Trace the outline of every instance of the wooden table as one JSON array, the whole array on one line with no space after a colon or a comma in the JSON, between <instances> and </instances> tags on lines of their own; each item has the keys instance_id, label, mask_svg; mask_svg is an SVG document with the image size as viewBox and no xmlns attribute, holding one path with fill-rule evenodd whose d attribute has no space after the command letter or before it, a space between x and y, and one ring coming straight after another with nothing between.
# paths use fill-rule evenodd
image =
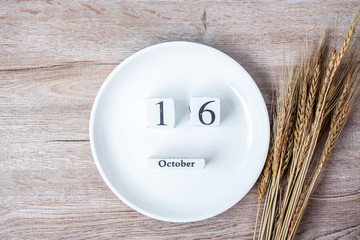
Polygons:
<instances>
[{"instance_id":1,"label":"wooden table","mask_svg":"<svg viewBox=\"0 0 360 240\"><path fill-rule=\"evenodd\" d=\"M176 40L194 41L212 46L228 54L240 63L252 76L258 85L269 107L272 92L282 81L284 66L297 61L305 42L312 39L317 40L325 26L338 30L338 36L342 37L355 11L359 1L274 1L210 1L182 2L152 1L122 1L118 2L102 1L89 2L81 1L0 1L0 152L0 239L114 239L126 238L149 239L209 238L226 239L230 238L247 239L252 238L256 208L257 184L246 197L229 210L211 219L192 223L167 223L148 218L130 209L113 194L99 175L91 155L88 132L89 117L93 101L101 85L109 73L122 61L134 52L152 44ZM297 239L359 239L360 233L360 143L360 99L357 98L350 118L334 150L322 181L312 198L298 232ZM355 36L353 44L359 46L360 30Z\"/></svg>"}]
</instances>

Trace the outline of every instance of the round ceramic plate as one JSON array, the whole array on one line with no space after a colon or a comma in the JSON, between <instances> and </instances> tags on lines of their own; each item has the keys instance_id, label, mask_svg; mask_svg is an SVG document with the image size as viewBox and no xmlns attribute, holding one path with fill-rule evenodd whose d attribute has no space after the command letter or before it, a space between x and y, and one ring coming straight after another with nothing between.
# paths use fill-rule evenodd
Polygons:
<instances>
[{"instance_id":1,"label":"round ceramic plate","mask_svg":"<svg viewBox=\"0 0 360 240\"><path fill-rule=\"evenodd\" d=\"M108 77L100 89L93 106L90 122L90 135L91 147L97 167L103 178L112 191L126 204L139 212L156 219L174 222L188 222L202 220L220 214L234 205L251 189L262 171L267 153L269 141L269 122L267 110L262 95L250 75L235 61L225 54L213 48L199 44L187 42L168 42L146 48L134 54L121 63ZM215 97L221 100L221 122L219 127L206 127L192 126L188 117L189 97ZM175 128L159 129L147 128L145 102L149 98L173 98L175 105ZM204 158L206 162L205 169L150 169L147 163L150 156L193 158Z\"/></svg>"}]
</instances>

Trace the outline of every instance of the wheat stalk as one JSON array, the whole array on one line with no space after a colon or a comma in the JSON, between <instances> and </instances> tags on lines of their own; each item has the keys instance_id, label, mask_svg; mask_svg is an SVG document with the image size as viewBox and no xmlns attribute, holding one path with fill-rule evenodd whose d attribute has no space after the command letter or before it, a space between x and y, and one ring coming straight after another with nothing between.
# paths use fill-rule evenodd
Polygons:
<instances>
[{"instance_id":1,"label":"wheat stalk","mask_svg":"<svg viewBox=\"0 0 360 240\"><path fill-rule=\"evenodd\" d=\"M272 159L274 147L273 141L273 137L272 134L270 137L270 141L268 153L264 168L261 177L260 184L258 190L258 204L256 217L254 233L253 239L255 240L256 236L256 232L258 223L258 219L261 205L261 203L265 195L268 184L271 177L271 173Z\"/></svg>"},{"instance_id":2,"label":"wheat stalk","mask_svg":"<svg viewBox=\"0 0 360 240\"><path fill-rule=\"evenodd\" d=\"M301 211L301 208L304 202L307 191L306 183L304 186L299 200L292 220L290 226L289 231L290 235L291 233L295 228L296 223L298 218Z\"/></svg>"},{"instance_id":3,"label":"wheat stalk","mask_svg":"<svg viewBox=\"0 0 360 240\"><path fill-rule=\"evenodd\" d=\"M266 189L268 185L269 180L271 176L271 166L274 147L273 142L273 138L271 135L270 139L270 143L267 157L261 178L261 179L258 191L259 192L258 199L258 203L260 204L264 197Z\"/></svg>"},{"instance_id":4,"label":"wheat stalk","mask_svg":"<svg viewBox=\"0 0 360 240\"><path fill-rule=\"evenodd\" d=\"M312 117L313 109L315 103L315 99L316 97L319 84L320 72L320 64L317 64L315 68L313 76L309 85L309 91L306 104L305 114L305 118L304 122L307 123L309 123Z\"/></svg>"},{"instance_id":5,"label":"wheat stalk","mask_svg":"<svg viewBox=\"0 0 360 240\"><path fill-rule=\"evenodd\" d=\"M292 155L294 136L293 130L294 130L295 123L296 109L297 105L296 103L297 99L297 95L296 94L292 94L292 98L287 107L288 109L288 114L286 124L284 137L283 144L283 149L281 155L281 159L283 159L283 162L281 168L280 175L280 179L282 179L288 167L288 165ZM293 87L294 89L296 85L294 81L292 88Z\"/></svg>"},{"instance_id":6,"label":"wheat stalk","mask_svg":"<svg viewBox=\"0 0 360 240\"><path fill-rule=\"evenodd\" d=\"M290 137L288 145L286 151L286 153L284 158L284 162L281 169L280 178L281 179L283 178L285 174L287 169L292 156L294 143L294 140L293 133Z\"/></svg>"}]
</instances>

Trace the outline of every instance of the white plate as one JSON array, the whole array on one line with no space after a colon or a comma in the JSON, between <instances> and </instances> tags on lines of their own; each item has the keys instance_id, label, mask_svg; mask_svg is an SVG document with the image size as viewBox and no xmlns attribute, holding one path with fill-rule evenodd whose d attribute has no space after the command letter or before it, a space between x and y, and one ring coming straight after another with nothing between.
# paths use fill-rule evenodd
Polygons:
<instances>
[{"instance_id":1,"label":"white plate","mask_svg":"<svg viewBox=\"0 0 360 240\"><path fill-rule=\"evenodd\" d=\"M265 161L269 142L269 122L267 110L262 95L250 75L235 61L225 54L213 48L199 44L187 42L168 42L146 48L134 54L121 63L108 77L100 89L93 106L90 122L90 138L92 152L98 169L110 189L126 204L139 212L156 219L174 222L188 222L202 220L220 214L234 205L251 189L261 172ZM221 99L221 123L219 127L200 127L192 126L187 116L189 97L216 97ZM144 108L144 100L151 97L163 97L175 99L176 125L174 129L146 129L146 112ZM206 167L202 169L183 170L177 169L149 169L146 160L152 156L202 158L206 158Z\"/></svg>"}]
</instances>

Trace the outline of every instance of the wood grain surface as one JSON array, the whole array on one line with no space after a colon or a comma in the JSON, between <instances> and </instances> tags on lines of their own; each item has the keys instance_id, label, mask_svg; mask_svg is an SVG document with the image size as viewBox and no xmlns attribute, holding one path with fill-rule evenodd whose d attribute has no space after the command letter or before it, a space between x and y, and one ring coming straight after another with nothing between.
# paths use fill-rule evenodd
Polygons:
<instances>
[{"instance_id":1,"label":"wood grain surface","mask_svg":"<svg viewBox=\"0 0 360 240\"><path fill-rule=\"evenodd\" d=\"M288 1L157 1L0 1L0 232L0 239L232 239L252 239L256 209L257 185L237 204L229 210L211 219L192 223L170 223L153 220L134 211L119 200L106 185L97 170L91 154L88 133L89 115L97 92L107 76L117 65L134 52L156 43L177 40L193 41L209 45L226 53L243 65L256 81L269 107L273 90L282 82L284 66L298 59L305 43L312 39L317 40L326 26L333 31L337 29L338 37L343 35L360 1L325 1L296 0ZM297 235L296 239L360 239L360 100L358 96L348 122L333 152L325 174L311 200ZM352 45L359 48L360 35L358 30Z\"/></svg>"}]
</instances>

